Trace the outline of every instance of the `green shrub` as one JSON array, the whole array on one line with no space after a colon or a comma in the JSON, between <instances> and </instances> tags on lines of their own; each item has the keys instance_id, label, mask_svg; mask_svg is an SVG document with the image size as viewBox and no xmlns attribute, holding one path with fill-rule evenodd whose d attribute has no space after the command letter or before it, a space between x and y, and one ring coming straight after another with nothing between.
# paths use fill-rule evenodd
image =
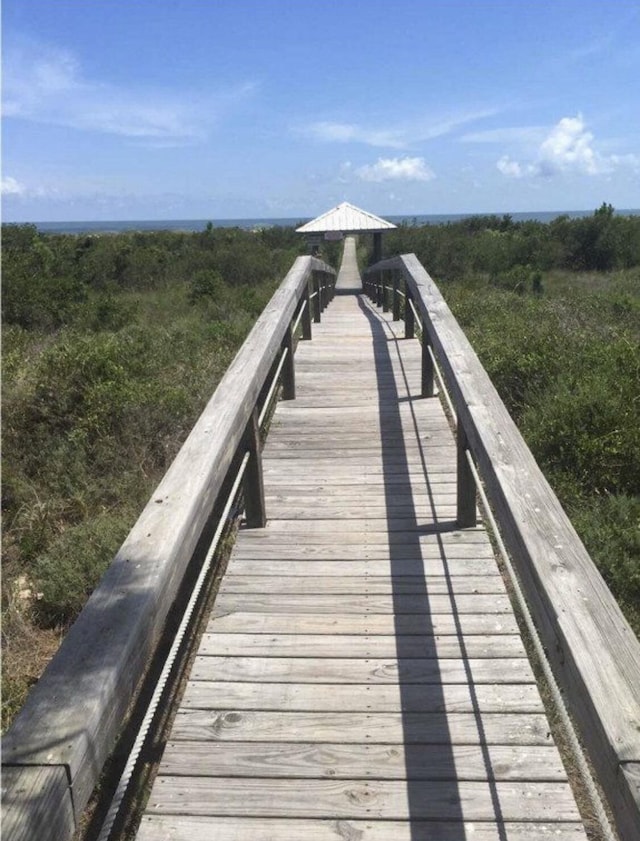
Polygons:
<instances>
[{"instance_id":1,"label":"green shrub","mask_svg":"<svg viewBox=\"0 0 640 841\"><path fill-rule=\"evenodd\" d=\"M44 627L70 622L78 613L97 584L128 532L130 525L121 515L103 514L74 526L70 526L56 539L52 542L46 552L39 557L34 566L32 576L34 587L37 597L34 603L35 610Z\"/></svg>"},{"instance_id":2,"label":"green shrub","mask_svg":"<svg viewBox=\"0 0 640 841\"><path fill-rule=\"evenodd\" d=\"M597 495L568 507L570 516L587 549L596 563L636 632L640 631L640 496L616 495Z\"/></svg>"},{"instance_id":3,"label":"green shrub","mask_svg":"<svg viewBox=\"0 0 640 841\"><path fill-rule=\"evenodd\" d=\"M563 357L563 365L553 390L541 397L540 401L528 407L522 417L522 431L532 450L543 467L553 471L567 472L574 476L585 492L601 494L636 493L640 487L640 354L639 344L624 337L607 343L594 343L584 346L579 357Z\"/></svg>"}]
</instances>

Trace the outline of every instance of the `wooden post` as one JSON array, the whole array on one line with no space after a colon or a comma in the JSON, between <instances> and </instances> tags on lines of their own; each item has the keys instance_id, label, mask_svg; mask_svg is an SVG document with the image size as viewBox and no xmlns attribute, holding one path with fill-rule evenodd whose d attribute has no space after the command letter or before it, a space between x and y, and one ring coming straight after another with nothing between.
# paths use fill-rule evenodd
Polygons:
<instances>
[{"instance_id":1,"label":"wooden post","mask_svg":"<svg viewBox=\"0 0 640 841\"><path fill-rule=\"evenodd\" d=\"M405 338L412 339L415 337L415 318L413 308L411 304L411 298L408 286L405 280L404 286L405 296L405 311L404 315L405 325Z\"/></svg>"},{"instance_id":2,"label":"wooden post","mask_svg":"<svg viewBox=\"0 0 640 841\"><path fill-rule=\"evenodd\" d=\"M474 477L467 459L468 442L462 424L458 421L457 432L457 525L462 528L475 527L477 522L476 515L476 490Z\"/></svg>"},{"instance_id":3,"label":"wooden post","mask_svg":"<svg viewBox=\"0 0 640 841\"><path fill-rule=\"evenodd\" d=\"M422 372L421 397L434 397L434 366L430 351L431 345L424 323L422 329Z\"/></svg>"},{"instance_id":4,"label":"wooden post","mask_svg":"<svg viewBox=\"0 0 640 841\"><path fill-rule=\"evenodd\" d=\"M294 400L296 395L295 382L295 369L294 352L293 333L291 324L289 324L282 342L282 353L286 352L286 357L283 365L281 374L282 382L282 400Z\"/></svg>"},{"instance_id":5,"label":"wooden post","mask_svg":"<svg viewBox=\"0 0 640 841\"><path fill-rule=\"evenodd\" d=\"M257 407L253 412L245 430L243 446L249 451L250 455L243 482L246 523L249 528L264 528L266 524L266 512L261 454L261 445L258 412Z\"/></svg>"},{"instance_id":6,"label":"wooden post","mask_svg":"<svg viewBox=\"0 0 640 841\"><path fill-rule=\"evenodd\" d=\"M382 260L382 232L375 232L373 235L373 262L374 264Z\"/></svg>"},{"instance_id":7,"label":"wooden post","mask_svg":"<svg viewBox=\"0 0 640 841\"><path fill-rule=\"evenodd\" d=\"M307 283L305 294L302 299L306 302L301 318L302 334L302 340L312 340L312 319L311 308L312 302L310 296L309 284Z\"/></svg>"},{"instance_id":8,"label":"wooden post","mask_svg":"<svg viewBox=\"0 0 640 841\"><path fill-rule=\"evenodd\" d=\"M315 323L321 323L321 314L320 285L321 287L320 279L320 275L317 271L313 273L312 279L313 277L312 283L314 291L313 305L314 317L313 319Z\"/></svg>"},{"instance_id":9,"label":"wooden post","mask_svg":"<svg viewBox=\"0 0 640 841\"><path fill-rule=\"evenodd\" d=\"M382 308L383 312L389 312L389 304L387 291L386 286L387 271L381 272L382 280Z\"/></svg>"},{"instance_id":10,"label":"wooden post","mask_svg":"<svg viewBox=\"0 0 640 841\"><path fill-rule=\"evenodd\" d=\"M400 307L401 297L399 293L399 279L397 271L393 270L392 273L393 292L392 297L392 306L393 320L396 321L400 320Z\"/></svg>"},{"instance_id":11,"label":"wooden post","mask_svg":"<svg viewBox=\"0 0 640 841\"><path fill-rule=\"evenodd\" d=\"M383 273L379 271L376 275L375 286L375 302L377 306L382 306L382 295Z\"/></svg>"}]
</instances>

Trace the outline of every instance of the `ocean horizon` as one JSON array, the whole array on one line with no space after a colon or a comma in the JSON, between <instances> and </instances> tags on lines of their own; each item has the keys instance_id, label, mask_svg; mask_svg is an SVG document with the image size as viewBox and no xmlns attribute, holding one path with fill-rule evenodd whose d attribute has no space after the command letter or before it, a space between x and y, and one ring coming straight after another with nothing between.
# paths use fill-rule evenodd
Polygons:
<instances>
[{"instance_id":1,"label":"ocean horizon","mask_svg":"<svg viewBox=\"0 0 640 841\"><path fill-rule=\"evenodd\" d=\"M271 217L266 218L194 219L119 220L81 221L17 221L6 224L34 224L41 233L60 234L106 234L130 231L147 232L159 231L194 232L204 231L210 222L216 228L235 227L252 230L268 227L296 227L310 220L306 217ZM395 224L442 224L485 215L510 216L515 222L532 220L547 223L560 216L567 216L571 218L581 218L593 215L594 209L586 210L541 211L524 212L492 211L481 213L388 215L383 217ZM615 210L617 215L640 215L640 208Z\"/></svg>"},{"instance_id":2,"label":"ocean horizon","mask_svg":"<svg viewBox=\"0 0 640 841\"><path fill-rule=\"evenodd\" d=\"M260 217L241 219L126 219L100 220L74 220L54 222L34 222L25 220L5 223L15 225L34 225L42 234L114 234L129 231L151 232L156 231L173 231L189 233L204 231L210 222L214 228L241 228L245 230L253 230L270 227L297 227L310 220L306 217L288 216L290 217ZM593 215L594 210L546 210L526 212L490 211L483 213L441 213L390 215L382 217L397 225L404 223L411 225L439 225L471 218L475 216L509 216L516 222L536 221L541 222L551 222L561 216L577 219ZM640 208L615 210L617 216L640 216Z\"/></svg>"}]
</instances>

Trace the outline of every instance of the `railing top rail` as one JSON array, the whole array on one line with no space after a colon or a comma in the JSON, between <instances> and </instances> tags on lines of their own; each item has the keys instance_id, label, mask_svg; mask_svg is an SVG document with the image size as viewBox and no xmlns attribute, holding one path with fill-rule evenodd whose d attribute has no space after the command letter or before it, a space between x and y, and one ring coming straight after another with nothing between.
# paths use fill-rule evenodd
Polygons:
<instances>
[{"instance_id":1,"label":"railing top rail","mask_svg":"<svg viewBox=\"0 0 640 841\"><path fill-rule=\"evenodd\" d=\"M640 809L640 644L548 483L474 351L430 276L413 253L382 261L367 269L366 276L389 270L400 271L422 319L429 343L433 346L465 434L509 550L517 566L543 640L602 783L610 798L626 809L627 820L639 821Z\"/></svg>"},{"instance_id":2,"label":"railing top rail","mask_svg":"<svg viewBox=\"0 0 640 841\"><path fill-rule=\"evenodd\" d=\"M56 654L3 739L3 766L64 768L72 786L74 812L78 813L85 805L118 734L139 679L145 671L171 605L206 524L270 370L299 303L314 272L335 275L334 269L314 257L298 257L254 326L156 490Z\"/></svg>"}]
</instances>

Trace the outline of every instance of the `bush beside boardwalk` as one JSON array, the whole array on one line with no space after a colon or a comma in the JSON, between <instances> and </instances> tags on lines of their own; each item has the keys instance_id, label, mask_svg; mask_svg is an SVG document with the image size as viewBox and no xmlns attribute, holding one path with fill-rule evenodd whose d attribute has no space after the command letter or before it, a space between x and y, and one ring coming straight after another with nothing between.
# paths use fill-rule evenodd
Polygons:
<instances>
[{"instance_id":1,"label":"bush beside boardwalk","mask_svg":"<svg viewBox=\"0 0 640 841\"><path fill-rule=\"evenodd\" d=\"M7 725L57 646L65 627L74 619L173 458L252 325L305 243L292 230L270 229L258 232L212 229L191 235L167 232L92 236L40 236L33 226L3 226L3 558L3 727Z\"/></svg>"},{"instance_id":2,"label":"bush beside boardwalk","mask_svg":"<svg viewBox=\"0 0 640 841\"><path fill-rule=\"evenodd\" d=\"M97 236L40 235L32 225L3 227L3 436L4 440L3 725L7 725L57 645L66 625L75 617L173 457L258 314L304 244L292 229L272 228L257 233L211 228L201 233L127 233ZM447 226L404 226L385 236L388 253L415 251L442 289L636 631L640 630L640 411L638 389L640 378L640 217L618 217L605 205L588 219L514 223L507 217L477 217ZM329 243L326 257L335 264L341 249Z\"/></svg>"},{"instance_id":3,"label":"bush beside boardwalk","mask_svg":"<svg viewBox=\"0 0 640 841\"><path fill-rule=\"evenodd\" d=\"M640 216L617 216L606 203L591 216L575 220L562 216L550 223L512 221L510 217L484 216L440 226L403 226L385 236L385 256L414 251L441 289L593 558L635 630L640 636Z\"/></svg>"}]
</instances>

